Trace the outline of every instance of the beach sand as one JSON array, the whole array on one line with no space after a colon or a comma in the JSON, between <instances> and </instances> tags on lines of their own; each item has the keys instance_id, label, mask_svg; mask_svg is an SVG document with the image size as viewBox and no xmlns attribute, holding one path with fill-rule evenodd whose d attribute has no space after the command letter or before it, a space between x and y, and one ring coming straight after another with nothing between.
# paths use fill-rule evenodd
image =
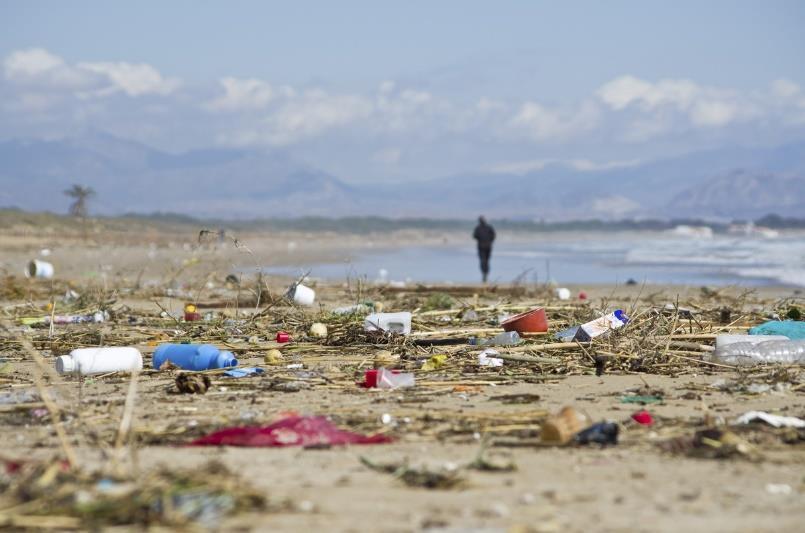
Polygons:
<instances>
[{"instance_id":1,"label":"beach sand","mask_svg":"<svg viewBox=\"0 0 805 533\"><path fill-rule=\"evenodd\" d=\"M215 458L277 505L265 512L240 514L222 519L221 530L449 531L800 531L805 517L805 439L801 433L788 445L768 436L752 440L758 456L705 459L667 452L658 444L676 436L689 435L706 420L719 424L756 409L805 418L805 390L800 369L794 369L788 385L755 394L725 389L718 384L747 377L745 373L693 362L682 371L643 373L614 370L596 377L591 363L580 371L534 375L530 383L512 377L499 384L468 374L459 379L454 372L416 373L421 385L412 391L365 390L351 384L372 361L378 347L344 346L345 364L336 357L306 358L304 350L295 353L306 369L331 379L291 393L257 385L289 371L267 366L267 377L224 381L219 377L207 395L170 395L174 374L147 372L139 377L133 423L137 446L123 448L121 461L141 474L162 465L197 468ZM19 276L27 260L38 257L56 265L56 313L65 285L82 294L107 294L121 311L115 322L93 325L55 326L59 343L35 342L49 363L69 345L69 331L80 344L116 337L127 315L148 314L152 319L133 344L149 355L154 345L182 328L165 318L158 328L159 307L178 314L186 301L225 301L218 311L237 319L252 295L250 278L238 292L224 288L223 279L234 267L281 265L323 260L368 247L373 237L298 233L240 235L219 247L212 238L199 245L197 233L144 231L133 234L62 235L56 230L43 236L17 232L0 237L2 266L27 295L2 301L3 319L14 327L3 333L3 356L8 358L0 392L34 391L35 364L19 349L18 337L41 339L47 329L25 330L16 325L16 317L40 313L50 298L48 281L28 282ZM394 443L326 449L192 448L178 446L204 431L231 425L265 425L290 412L327 415L367 433L385 432L396 437ZM128 376L79 379L71 376L47 381L47 387L69 413L62 420L81 467L92 470L109 464L102 450L113 445L129 386ZM496 443L488 450L517 465L513 472L464 471L465 486L447 491L408 487L390 475L373 471L360 463L361 456L380 463L402 461L434 468L471 463L486 437ZM610 420L622 423L621 443L608 447L546 447L535 444L543 415L570 404L594 421ZM0 445L6 458L49 458L62 452L51 422L9 405L0 406ZM571 287L588 291L592 308L634 304L649 296L652 302L685 304L700 295L699 287ZM645 406L658 422L652 427L640 427L629 418L641 406L622 403L622 397L639 388L661 390L664 402ZM316 283L319 299L311 315L354 300L357 286L345 282ZM260 365L277 328L269 326L253 348L247 341L237 351L241 366ZM539 300L534 296L490 292L478 286L478 305ZM393 238L401 246L463 237L402 231ZM789 288L766 287L750 296L759 301L798 296ZM408 295L399 291L382 296L388 309L400 307ZM280 295L290 279L268 278L265 282L272 296ZM524 404L506 404L496 397L524 394L536 395ZM528 365L506 363L502 375ZM230 331L226 342L245 341ZM392 424L383 424L383 414L391 415ZM722 289L739 296L743 289Z\"/></svg>"}]
</instances>

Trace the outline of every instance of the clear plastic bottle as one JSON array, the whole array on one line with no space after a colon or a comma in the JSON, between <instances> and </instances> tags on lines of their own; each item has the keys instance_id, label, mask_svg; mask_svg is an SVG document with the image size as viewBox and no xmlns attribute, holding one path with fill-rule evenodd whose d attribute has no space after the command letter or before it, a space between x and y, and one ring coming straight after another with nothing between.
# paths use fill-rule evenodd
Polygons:
<instances>
[{"instance_id":1,"label":"clear plastic bottle","mask_svg":"<svg viewBox=\"0 0 805 533\"><path fill-rule=\"evenodd\" d=\"M483 345L488 346L505 346L516 345L520 343L521 339L517 331L510 331L508 332L501 333L489 339L482 343Z\"/></svg>"},{"instance_id":2,"label":"clear plastic bottle","mask_svg":"<svg viewBox=\"0 0 805 533\"><path fill-rule=\"evenodd\" d=\"M758 343L748 342L733 343L717 349L713 354L713 361L736 365L748 365L765 363L805 364L805 340L771 340Z\"/></svg>"}]
</instances>

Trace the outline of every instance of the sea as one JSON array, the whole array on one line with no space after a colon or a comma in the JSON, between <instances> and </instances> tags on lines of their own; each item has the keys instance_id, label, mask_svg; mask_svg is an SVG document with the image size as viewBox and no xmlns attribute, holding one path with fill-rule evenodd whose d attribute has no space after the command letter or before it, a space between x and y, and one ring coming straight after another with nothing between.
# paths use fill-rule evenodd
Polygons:
<instances>
[{"instance_id":1,"label":"sea","mask_svg":"<svg viewBox=\"0 0 805 533\"><path fill-rule=\"evenodd\" d=\"M499 240L493 250L489 282L495 283L535 283L554 282L560 284L623 284L629 282L652 284L712 285L805 287L805 234L737 235L679 231L666 233L584 234L535 234L534 239ZM303 264L263 269L268 273L292 276L309 271L311 277L331 280L362 279L400 284L425 283L464 284L480 282L480 274L474 241L469 238L466 244L452 244L394 247L379 244L368 250L346 254L341 260L316 264Z\"/></svg>"}]
</instances>

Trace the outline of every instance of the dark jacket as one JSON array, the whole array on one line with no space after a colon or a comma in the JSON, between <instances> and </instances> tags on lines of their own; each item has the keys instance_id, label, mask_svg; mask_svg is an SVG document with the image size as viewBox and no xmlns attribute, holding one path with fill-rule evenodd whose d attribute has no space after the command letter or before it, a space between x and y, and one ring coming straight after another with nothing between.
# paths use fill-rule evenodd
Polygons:
<instances>
[{"instance_id":1,"label":"dark jacket","mask_svg":"<svg viewBox=\"0 0 805 533\"><path fill-rule=\"evenodd\" d=\"M491 225L484 223L479 223L473 233L473 238L477 240L479 248L490 248L495 238L495 231Z\"/></svg>"}]
</instances>

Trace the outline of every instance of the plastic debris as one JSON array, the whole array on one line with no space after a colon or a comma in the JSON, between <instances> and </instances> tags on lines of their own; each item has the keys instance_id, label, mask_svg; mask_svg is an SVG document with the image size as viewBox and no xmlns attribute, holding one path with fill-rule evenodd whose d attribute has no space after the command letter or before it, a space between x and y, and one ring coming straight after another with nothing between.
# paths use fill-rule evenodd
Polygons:
<instances>
[{"instance_id":1,"label":"plastic debris","mask_svg":"<svg viewBox=\"0 0 805 533\"><path fill-rule=\"evenodd\" d=\"M238 367L225 371L224 374L226 376L236 378L259 375L264 373L264 369L257 367Z\"/></svg>"},{"instance_id":2,"label":"plastic debris","mask_svg":"<svg viewBox=\"0 0 805 533\"><path fill-rule=\"evenodd\" d=\"M499 355L499 352L493 349L486 349L478 354L478 362L480 366L501 367L504 365L504 360L494 356Z\"/></svg>"},{"instance_id":3,"label":"plastic debris","mask_svg":"<svg viewBox=\"0 0 805 533\"><path fill-rule=\"evenodd\" d=\"M785 320L787 321L770 321L754 327L749 330L749 335L781 335L793 340L797 339L801 339L805 340L805 321Z\"/></svg>"},{"instance_id":4,"label":"plastic debris","mask_svg":"<svg viewBox=\"0 0 805 533\"><path fill-rule=\"evenodd\" d=\"M642 410L632 414L631 418L636 422L641 425L650 426L654 424L654 420L651 414L648 411Z\"/></svg>"},{"instance_id":5,"label":"plastic debris","mask_svg":"<svg viewBox=\"0 0 805 533\"><path fill-rule=\"evenodd\" d=\"M317 323L313 323L309 329L309 333L311 337L320 338L327 338L328 330L326 325L320 322L315 322Z\"/></svg>"},{"instance_id":6,"label":"plastic debris","mask_svg":"<svg viewBox=\"0 0 805 533\"><path fill-rule=\"evenodd\" d=\"M181 373L176 376L175 385L178 392L184 394L205 394L211 386L211 380L206 374L193 374Z\"/></svg>"},{"instance_id":7,"label":"plastic debris","mask_svg":"<svg viewBox=\"0 0 805 533\"><path fill-rule=\"evenodd\" d=\"M196 371L237 366L238 361L230 351L223 351L212 345L206 344L197 345L191 344L163 344L156 349L153 356L153 365L155 369L161 369L164 364L169 363L183 369Z\"/></svg>"},{"instance_id":8,"label":"plastic debris","mask_svg":"<svg viewBox=\"0 0 805 533\"><path fill-rule=\"evenodd\" d=\"M717 362L736 365L751 365L763 363L805 364L805 340L767 340L763 342L738 342L716 349L712 355L712 359Z\"/></svg>"},{"instance_id":9,"label":"plastic debris","mask_svg":"<svg viewBox=\"0 0 805 533\"><path fill-rule=\"evenodd\" d=\"M557 414L552 416L545 420L541 426L540 437L541 442L548 444L567 444L579 433L587 419L572 407L566 406L561 409Z\"/></svg>"},{"instance_id":10,"label":"plastic debris","mask_svg":"<svg viewBox=\"0 0 805 533\"><path fill-rule=\"evenodd\" d=\"M608 333L612 330L621 328L629 322L629 319L621 309L618 309L609 314L581 325L577 331L574 339L583 342L588 342L595 338Z\"/></svg>"},{"instance_id":11,"label":"plastic debris","mask_svg":"<svg viewBox=\"0 0 805 533\"><path fill-rule=\"evenodd\" d=\"M560 300L569 300L571 296L571 291L567 288L561 287L563 288L556 288L554 292L556 297Z\"/></svg>"},{"instance_id":12,"label":"plastic debris","mask_svg":"<svg viewBox=\"0 0 805 533\"><path fill-rule=\"evenodd\" d=\"M443 354L437 354L428 359L422 366L421 369L423 371L431 371L436 370L444 366L447 359L447 355Z\"/></svg>"},{"instance_id":13,"label":"plastic debris","mask_svg":"<svg viewBox=\"0 0 805 533\"><path fill-rule=\"evenodd\" d=\"M364 321L364 329L367 331L381 331L407 335L411 333L411 322L412 316L410 312L401 312L397 313L376 313L368 315Z\"/></svg>"},{"instance_id":14,"label":"plastic debris","mask_svg":"<svg viewBox=\"0 0 805 533\"><path fill-rule=\"evenodd\" d=\"M615 445L618 441L619 427L616 423L610 422L600 422L589 427L581 431L575 436L574 441L578 444L584 445L588 444Z\"/></svg>"},{"instance_id":15,"label":"plastic debris","mask_svg":"<svg viewBox=\"0 0 805 533\"><path fill-rule=\"evenodd\" d=\"M548 332L548 324L545 309L540 307L529 311L512 316L501 323L502 328L507 332L529 333L544 332Z\"/></svg>"},{"instance_id":16,"label":"plastic debris","mask_svg":"<svg viewBox=\"0 0 805 533\"><path fill-rule=\"evenodd\" d=\"M276 334L276 335L275 339L277 343L287 343L291 340L290 336L287 332L281 331Z\"/></svg>"},{"instance_id":17,"label":"plastic debris","mask_svg":"<svg viewBox=\"0 0 805 533\"><path fill-rule=\"evenodd\" d=\"M805 428L805 420L795 417L775 415L760 411L750 411L737 418L736 422L738 424L748 424L757 421L761 421L777 428L785 427L798 428Z\"/></svg>"},{"instance_id":18,"label":"plastic debris","mask_svg":"<svg viewBox=\"0 0 805 533\"><path fill-rule=\"evenodd\" d=\"M97 348L84 348L71 351L69 355L57 357L55 362L57 373L62 374L77 372L83 375L123 371L138 371L143 369L143 361L141 353L134 347L99 347Z\"/></svg>"},{"instance_id":19,"label":"plastic debris","mask_svg":"<svg viewBox=\"0 0 805 533\"><path fill-rule=\"evenodd\" d=\"M340 429L324 416L290 416L263 427L238 427L226 428L190 442L189 446L241 446L246 447L331 446L353 444L378 444L391 442L392 438L385 435L376 435L368 436Z\"/></svg>"},{"instance_id":20,"label":"plastic debris","mask_svg":"<svg viewBox=\"0 0 805 533\"><path fill-rule=\"evenodd\" d=\"M621 399L621 403L630 404L647 404L662 403L664 398L660 396L646 395L630 395L628 396L623 396Z\"/></svg>"},{"instance_id":21,"label":"plastic debris","mask_svg":"<svg viewBox=\"0 0 805 533\"><path fill-rule=\"evenodd\" d=\"M415 383L414 373L405 373L395 370L390 370L382 367L377 369L369 369L365 371L364 382L359 384L365 388L372 388L389 389L413 387Z\"/></svg>"}]
</instances>

